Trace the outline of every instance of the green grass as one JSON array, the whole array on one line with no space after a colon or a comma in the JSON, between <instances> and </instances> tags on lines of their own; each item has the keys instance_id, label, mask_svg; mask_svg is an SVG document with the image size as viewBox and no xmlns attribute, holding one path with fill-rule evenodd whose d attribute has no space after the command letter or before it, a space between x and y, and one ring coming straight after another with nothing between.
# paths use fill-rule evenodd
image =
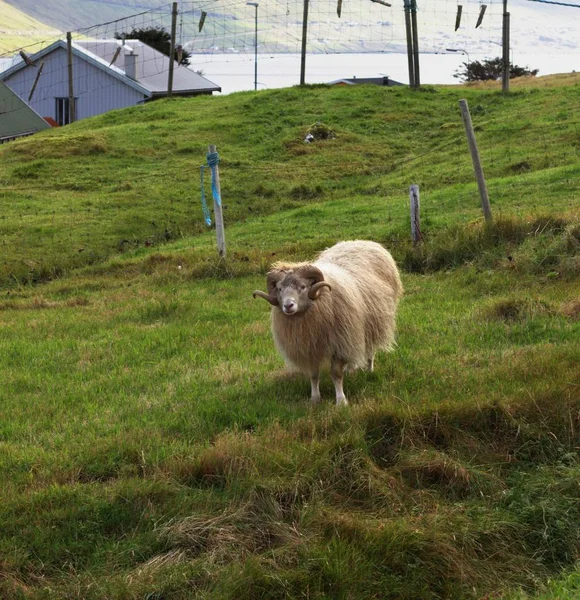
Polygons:
<instances>
[{"instance_id":1,"label":"green grass","mask_svg":"<svg viewBox=\"0 0 580 600\"><path fill-rule=\"evenodd\" d=\"M579 421L580 252L578 142L573 108L580 92L577 86L524 92L505 98L492 92L469 90L496 220L484 226L462 138L456 100L466 91L307 88L158 103L114 113L3 147L0 177L5 183L0 231L2 251L0 310L0 593L2 599L379 598L424 600L505 597L513 600L575 597L580 554ZM308 380L286 372L270 341L267 303L252 299L251 291L264 286L267 267L279 258L306 259L338 239L373 238L390 248L401 266L406 293L398 316L398 346L393 354L378 356L375 373L347 373L345 390L351 406L341 411L332 406L333 386L327 373L321 382L322 406L310 407ZM229 248L227 260L217 260L214 233L201 225L196 165L203 160L207 143L218 143ZM407 188L412 181L421 183L424 242L418 248L410 244ZM337 131L337 138L305 146L301 134L318 119Z\"/></svg>"}]
</instances>

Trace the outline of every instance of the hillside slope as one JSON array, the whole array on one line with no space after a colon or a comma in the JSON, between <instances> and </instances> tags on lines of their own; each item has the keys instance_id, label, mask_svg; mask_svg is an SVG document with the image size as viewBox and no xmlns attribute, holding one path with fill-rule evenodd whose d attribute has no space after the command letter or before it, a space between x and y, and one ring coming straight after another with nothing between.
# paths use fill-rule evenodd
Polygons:
<instances>
[{"instance_id":1,"label":"hillside slope","mask_svg":"<svg viewBox=\"0 0 580 600\"><path fill-rule=\"evenodd\" d=\"M358 87L349 89L323 86L237 94L226 97L162 101L111 113L0 148L3 160L0 167L7 203L3 224L4 242L15 250L0 263L1 283L45 279L70 267L96 263L119 252L162 243L182 236L201 233L205 228L199 200L199 165L204 162L208 144L216 143L222 160L222 186L227 224L326 199L349 197L361 205L369 198L388 198L395 202L398 220L392 220L394 233L402 229L409 184L420 183L427 217L434 225L456 221L458 216L477 217L478 198L457 102L464 95L470 102L493 202L502 213L516 215L523 209L530 212L552 204L560 213L577 209L572 197L578 192L578 119L573 107L578 105L579 85L551 89L522 89L505 98L492 91L484 92L458 87L453 89L427 88L417 94L405 88ZM310 145L303 141L309 128L319 121L331 129L331 139ZM456 197L462 198L460 212L441 211Z\"/></svg>"},{"instance_id":2,"label":"hillside slope","mask_svg":"<svg viewBox=\"0 0 580 600\"><path fill-rule=\"evenodd\" d=\"M405 89L313 87L159 102L112 113L0 147L3 210L0 216L0 598L7 600L279 599L450 600L578 598L580 503L580 126L577 116L580 86L518 91L507 98L493 91L429 88L417 93ZM308 379L288 372L272 345L266 302L252 299L252 290L263 289L268 265L279 259L305 260L340 239L369 238L386 244L399 263L406 291L398 315L397 347L392 354L378 354L374 372L348 372L344 388L351 405L340 411L333 406L330 376L322 374L322 405L310 407ZM205 227L200 202L199 168L210 143L218 146L228 257L217 258L214 229ZM492 203L494 222L484 225L457 104L464 94L469 100ZM409 238L408 184L420 183L423 242L414 247ZM320 136L305 143L308 130Z\"/></svg>"},{"instance_id":3,"label":"hillside slope","mask_svg":"<svg viewBox=\"0 0 580 600\"><path fill-rule=\"evenodd\" d=\"M18 3L14 6L4 0L0 0L0 53L5 53L13 51L16 48L27 46L58 35L58 29L46 25L32 17L28 13L23 11L22 3Z\"/></svg>"}]
</instances>

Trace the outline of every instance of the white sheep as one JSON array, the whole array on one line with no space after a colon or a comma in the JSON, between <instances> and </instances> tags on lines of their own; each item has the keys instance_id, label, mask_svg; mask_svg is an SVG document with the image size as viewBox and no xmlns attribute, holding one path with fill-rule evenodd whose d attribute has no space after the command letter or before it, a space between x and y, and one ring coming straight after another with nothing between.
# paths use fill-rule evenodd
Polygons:
<instances>
[{"instance_id":1,"label":"white sheep","mask_svg":"<svg viewBox=\"0 0 580 600\"><path fill-rule=\"evenodd\" d=\"M272 331L276 347L288 363L309 376L311 380L311 400L315 403L320 401L319 376L321 366L329 362L336 393L336 405L347 404L343 389L343 374L346 367L352 369L366 367L373 369L375 351L380 350L391 350L394 344L395 330L395 316L398 302L403 290L397 267L390 253L379 244L371 241L344 241L324 250L313 263L275 263L267 276L267 293L256 290L252 295L264 298L272 305L271 318Z\"/></svg>"}]
</instances>

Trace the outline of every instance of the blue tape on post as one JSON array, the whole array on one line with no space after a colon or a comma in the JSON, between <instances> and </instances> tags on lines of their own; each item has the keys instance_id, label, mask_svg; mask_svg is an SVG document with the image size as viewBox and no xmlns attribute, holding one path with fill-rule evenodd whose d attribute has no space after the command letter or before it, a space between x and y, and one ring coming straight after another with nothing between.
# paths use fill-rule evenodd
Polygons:
<instances>
[{"instance_id":1,"label":"blue tape on post","mask_svg":"<svg viewBox=\"0 0 580 600\"><path fill-rule=\"evenodd\" d=\"M204 173L205 165L201 165L200 169L201 187L201 201L203 213L205 222L207 226L212 226L211 216L206 200L204 188Z\"/></svg>"},{"instance_id":2,"label":"blue tape on post","mask_svg":"<svg viewBox=\"0 0 580 600\"><path fill-rule=\"evenodd\" d=\"M204 217L207 226L212 226L211 215L206 200L204 186L204 170L207 166L211 169L212 175L211 186L213 199L218 206L221 206L221 198L217 188L216 173L216 167L219 162L219 154L216 152L212 153L208 153L206 157L207 159L207 165L201 165L200 168L201 192L201 200Z\"/></svg>"},{"instance_id":3,"label":"blue tape on post","mask_svg":"<svg viewBox=\"0 0 580 600\"><path fill-rule=\"evenodd\" d=\"M208 153L206 157L208 166L211 168L212 174L212 193L214 200L218 206L221 206L221 198L219 192L217 188L216 175L216 167L219 162L219 154L216 152L212 153Z\"/></svg>"}]
</instances>

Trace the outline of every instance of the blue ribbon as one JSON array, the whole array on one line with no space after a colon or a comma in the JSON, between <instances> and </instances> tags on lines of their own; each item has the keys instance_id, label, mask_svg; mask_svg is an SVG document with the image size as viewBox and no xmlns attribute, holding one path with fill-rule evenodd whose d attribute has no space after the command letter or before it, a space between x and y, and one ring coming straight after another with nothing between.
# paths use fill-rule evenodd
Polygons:
<instances>
[{"instance_id":1,"label":"blue ribbon","mask_svg":"<svg viewBox=\"0 0 580 600\"><path fill-rule=\"evenodd\" d=\"M206 157L207 161L207 165L201 165L200 169L201 189L201 200L204 217L207 226L212 226L211 215L206 200L204 186L204 169L208 166L211 170L212 175L211 186L213 199L218 206L221 206L221 198L217 188L216 173L216 167L219 162L219 155L216 151L212 153L208 153Z\"/></svg>"}]
</instances>

